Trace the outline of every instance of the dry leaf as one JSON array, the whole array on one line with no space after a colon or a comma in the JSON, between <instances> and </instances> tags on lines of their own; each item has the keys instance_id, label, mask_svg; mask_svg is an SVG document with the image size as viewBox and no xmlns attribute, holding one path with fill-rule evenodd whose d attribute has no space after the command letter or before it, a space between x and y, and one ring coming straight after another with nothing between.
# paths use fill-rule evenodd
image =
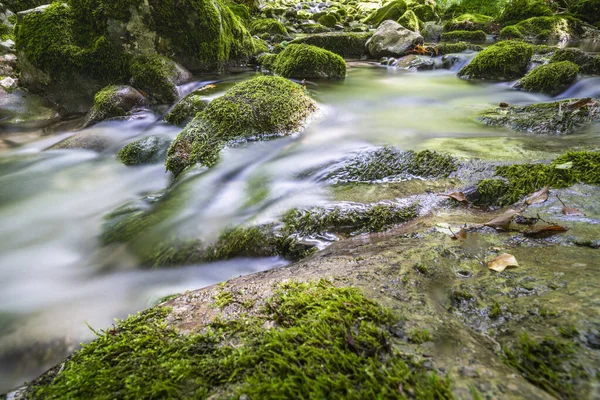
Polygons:
<instances>
[{"instance_id":1,"label":"dry leaf","mask_svg":"<svg viewBox=\"0 0 600 400\"><path fill-rule=\"evenodd\" d=\"M585 214L581 211L575 208L570 207L565 205L563 205L562 212L564 215L577 216L584 216Z\"/></svg>"},{"instance_id":2,"label":"dry leaf","mask_svg":"<svg viewBox=\"0 0 600 400\"><path fill-rule=\"evenodd\" d=\"M584 107L590 103L592 99L590 98L586 98L582 99L577 101L577 102L567 105L567 108L573 110Z\"/></svg>"},{"instance_id":3,"label":"dry leaf","mask_svg":"<svg viewBox=\"0 0 600 400\"><path fill-rule=\"evenodd\" d=\"M563 227L559 225L546 225L529 230L524 232L524 235L528 237L538 238L542 238L551 236L555 234L564 232L568 231L568 228Z\"/></svg>"},{"instance_id":4,"label":"dry leaf","mask_svg":"<svg viewBox=\"0 0 600 400\"><path fill-rule=\"evenodd\" d=\"M451 238L453 240L466 240L467 238L467 232L465 228L462 228L458 233L453 235Z\"/></svg>"},{"instance_id":5,"label":"dry leaf","mask_svg":"<svg viewBox=\"0 0 600 400\"><path fill-rule=\"evenodd\" d=\"M447 197L451 198L459 202L468 203L469 203L468 199L467 199L465 194L462 192L452 192L454 193L446 194L438 194L438 196Z\"/></svg>"},{"instance_id":6,"label":"dry leaf","mask_svg":"<svg viewBox=\"0 0 600 400\"><path fill-rule=\"evenodd\" d=\"M545 187L538 191L530 195L526 200L526 204L530 205L543 203L548 200L549 194L550 185L546 185Z\"/></svg>"},{"instance_id":7,"label":"dry leaf","mask_svg":"<svg viewBox=\"0 0 600 400\"><path fill-rule=\"evenodd\" d=\"M508 209L505 213L498 217L484 224L484 226L493 227L491 228L499 229L497 228L506 229L515 217L521 213L519 211L512 209Z\"/></svg>"},{"instance_id":8,"label":"dry leaf","mask_svg":"<svg viewBox=\"0 0 600 400\"><path fill-rule=\"evenodd\" d=\"M515 257L510 254L504 253L494 259L488 263L488 268L495 271L500 272L504 271L507 267L517 267L518 263Z\"/></svg>"}]
</instances>

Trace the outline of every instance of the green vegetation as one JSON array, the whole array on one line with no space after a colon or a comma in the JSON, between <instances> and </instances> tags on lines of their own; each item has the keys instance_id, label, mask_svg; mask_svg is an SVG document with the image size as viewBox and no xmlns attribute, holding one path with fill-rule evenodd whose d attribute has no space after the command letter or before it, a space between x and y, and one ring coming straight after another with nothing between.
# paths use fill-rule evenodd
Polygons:
<instances>
[{"instance_id":1,"label":"green vegetation","mask_svg":"<svg viewBox=\"0 0 600 400\"><path fill-rule=\"evenodd\" d=\"M108 118L123 116L127 115L127 110L121 107L117 99L118 93L121 87L112 85L109 85L101 90L95 95L93 108L95 113L99 115L99 121Z\"/></svg>"},{"instance_id":2,"label":"green vegetation","mask_svg":"<svg viewBox=\"0 0 600 400\"><path fill-rule=\"evenodd\" d=\"M326 33L307 36L295 39L289 44L305 44L315 46L332 52L346 58L357 57L363 56L366 52L365 47L367 41L373 34L368 32L366 33Z\"/></svg>"},{"instance_id":3,"label":"green vegetation","mask_svg":"<svg viewBox=\"0 0 600 400\"><path fill-rule=\"evenodd\" d=\"M503 40L519 39L523 39L525 37L524 36L519 29L515 26L511 25L511 26L504 27L500 32L500 38Z\"/></svg>"},{"instance_id":4,"label":"green vegetation","mask_svg":"<svg viewBox=\"0 0 600 400\"><path fill-rule=\"evenodd\" d=\"M566 48L564 49L557 49L550 59L550 63L561 62L567 61L576 64L581 67L588 63L592 60L592 56L579 49L575 48Z\"/></svg>"},{"instance_id":5,"label":"green vegetation","mask_svg":"<svg viewBox=\"0 0 600 400\"><path fill-rule=\"evenodd\" d=\"M444 32L441 36L442 41L451 42L461 42L482 43L486 41L487 37L486 33L480 30L478 31L466 31L458 31Z\"/></svg>"},{"instance_id":6,"label":"green vegetation","mask_svg":"<svg viewBox=\"0 0 600 400\"><path fill-rule=\"evenodd\" d=\"M334 28L338 21L335 15L330 13L328 14L322 15L322 16L318 18L317 22L322 25L329 28Z\"/></svg>"},{"instance_id":7,"label":"green vegetation","mask_svg":"<svg viewBox=\"0 0 600 400\"><path fill-rule=\"evenodd\" d=\"M204 94L206 91L207 87L203 87L191 93L185 97L174 106L165 117L165 120L169 123L175 125L183 126L192 121L197 114L205 109L209 103L209 101Z\"/></svg>"},{"instance_id":8,"label":"green vegetation","mask_svg":"<svg viewBox=\"0 0 600 400\"><path fill-rule=\"evenodd\" d=\"M355 289L335 287L324 281L307 284L291 283L279 286L266 301L260 316L241 317L240 321L214 320L202 332L182 336L166 322L168 309L156 308L119 322L72 356L57 375L33 388L34 398L53 398L67 396L72 399L153 398L208 398L215 395L237 398L243 395L252 398L292 398L301 393L311 398L352 399L378 398L385 399L398 399L398 386L418 398L453 399L449 382L416 363L405 360L393 347L394 338L388 333L397 320L390 310L367 299ZM265 328L267 322L275 323L275 328Z\"/></svg>"},{"instance_id":9,"label":"green vegetation","mask_svg":"<svg viewBox=\"0 0 600 400\"><path fill-rule=\"evenodd\" d=\"M600 22L600 0L578 0L571 8L572 13L577 17L589 23L594 24Z\"/></svg>"},{"instance_id":10,"label":"green vegetation","mask_svg":"<svg viewBox=\"0 0 600 400\"><path fill-rule=\"evenodd\" d=\"M408 10L407 3L403 0L393 0L388 3L379 9L375 11L364 20L365 23L371 24L376 27L380 25L382 21L389 20L397 20Z\"/></svg>"},{"instance_id":11,"label":"green vegetation","mask_svg":"<svg viewBox=\"0 0 600 400\"><path fill-rule=\"evenodd\" d=\"M517 24L521 21L534 17L552 16L553 15L552 11L543 0L509 0L504 9L504 10L498 20L505 26Z\"/></svg>"},{"instance_id":12,"label":"green vegetation","mask_svg":"<svg viewBox=\"0 0 600 400\"><path fill-rule=\"evenodd\" d=\"M420 31L423 27L423 23L416 15L412 10L407 10L396 22L405 28L410 30L416 32Z\"/></svg>"},{"instance_id":13,"label":"green vegetation","mask_svg":"<svg viewBox=\"0 0 600 400\"><path fill-rule=\"evenodd\" d=\"M279 21L271 19L260 19L252 22L250 29L252 34L258 34L267 33L272 36L278 34L283 35L287 35L287 30Z\"/></svg>"},{"instance_id":14,"label":"green vegetation","mask_svg":"<svg viewBox=\"0 0 600 400\"><path fill-rule=\"evenodd\" d=\"M441 43L437 46L437 50L438 54L442 55L454 53L458 53L463 52L468 50L475 51L482 51L483 49L481 46L470 44L463 42L456 43Z\"/></svg>"},{"instance_id":15,"label":"green vegetation","mask_svg":"<svg viewBox=\"0 0 600 400\"><path fill-rule=\"evenodd\" d=\"M523 36L529 39L546 40L552 39L565 41L570 40L577 39L581 28L581 21L568 16L546 16L542 17L535 17L521 21L514 26Z\"/></svg>"},{"instance_id":16,"label":"green vegetation","mask_svg":"<svg viewBox=\"0 0 600 400\"><path fill-rule=\"evenodd\" d=\"M302 79L306 78L313 79L340 79L346 77L346 64L343 58L332 52L317 47L304 44L290 44L278 55L273 67L275 73L284 77Z\"/></svg>"},{"instance_id":17,"label":"green vegetation","mask_svg":"<svg viewBox=\"0 0 600 400\"><path fill-rule=\"evenodd\" d=\"M476 14L463 14L449 21L444 24L444 29L446 32L453 31L483 31L490 34L494 29L493 23L495 19L486 15Z\"/></svg>"},{"instance_id":18,"label":"green vegetation","mask_svg":"<svg viewBox=\"0 0 600 400\"><path fill-rule=\"evenodd\" d=\"M440 19L438 15L434 6L430 4L422 4L414 7L412 10L419 20L424 22L433 21L437 21Z\"/></svg>"},{"instance_id":19,"label":"green vegetation","mask_svg":"<svg viewBox=\"0 0 600 400\"><path fill-rule=\"evenodd\" d=\"M170 141L167 137L152 135L126 145L117 153L117 157L124 165L136 165L159 162L163 160L166 154Z\"/></svg>"},{"instance_id":20,"label":"green vegetation","mask_svg":"<svg viewBox=\"0 0 600 400\"><path fill-rule=\"evenodd\" d=\"M418 344L422 344L427 342L432 341L432 337L427 329L423 329L421 330L417 330L413 331L410 335L410 341L413 343Z\"/></svg>"},{"instance_id":21,"label":"green vegetation","mask_svg":"<svg viewBox=\"0 0 600 400\"><path fill-rule=\"evenodd\" d=\"M525 43L514 41L504 41L493 45L485 49L474 58L471 63L462 69L458 75L464 78L469 78L493 80L513 80L522 77L527 71L528 64L533 54L533 47Z\"/></svg>"},{"instance_id":22,"label":"green vegetation","mask_svg":"<svg viewBox=\"0 0 600 400\"><path fill-rule=\"evenodd\" d=\"M2 3L9 9L14 12L18 12L34 8L49 3L48 0L4 0Z\"/></svg>"},{"instance_id":23,"label":"green vegetation","mask_svg":"<svg viewBox=\"0 0 600 400\"><path fill-rule=\"evenodd\" d=\"M217 162L220 150L231 142L258 137L266 137L293 133L301 129L305 121L316 109L316 105L301 86L284 78L264 76L237 84L224 95L212 101L179 135L170 147L166 163L167 169L178 175L184 168L197 163L211 167Z\"/></svg>"},{"instance_id":24,"label":"green vegetation","mask_svg":"<svg viewBox=\"0 0 600 400\"><path fill-rule=\"evenodd\" d=\"M272 54L267 53L260 55L257 59L257 64L261 66L264 69L269 71L273 71L274 66L277 59L278 54Z\"/></svg>"},{"instance_id":25,"label":"green vegetation","mask_svg":"<svg viewBox=\"0 0 600 400\"><path fill-rule=\"evenodd\" d=\"M157 55L141 56L135 58L131 67L132 84L136 87L149 93L160 103L172 103L177 99L178 95L177 87L178 73L175 63L167 58Z\"/></svg>"},{"instance_id":26,"label":"green vegetation","mask_svg":"<svg viewBox=\"0 0 600 400\"><path fill-rule=\"evenodd\" d=\"M544 65L538 66L527 74L519 83L519 87L527 91L533 91L545 93L552 95L556 95L560 93L570 86L577 78L579 71L579 67L575 64L569 61L562 61Z\"/></svg>"}]
</instances>

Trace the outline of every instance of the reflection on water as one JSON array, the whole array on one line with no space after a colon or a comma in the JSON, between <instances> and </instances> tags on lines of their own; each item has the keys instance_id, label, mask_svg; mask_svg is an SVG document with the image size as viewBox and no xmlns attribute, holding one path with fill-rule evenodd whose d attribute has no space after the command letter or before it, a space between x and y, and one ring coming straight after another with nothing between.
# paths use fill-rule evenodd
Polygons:
<instances>
[{"instance_id":1,"label":"reflection on water","mask_svg":"<svg viewBox=\"0 0 600 400\"><path fill-rule=\"evenodd\" d=\"M108 326L114 317L123 317L146 307L161 296L201 287L241 275L284 265L279 259L249 260L245 259L166 270L140 270L131 256L120 247L102 248L98 239L105 215L121 205L161 191L171 184L172 178L160 164L132 168L121 165L113 156L124 143L152 134L162 134L174 137L180 130L158 121L159 116L147 115L135 121L102 123L88 130L107 139L109 147L101 153L79 150L41 151L71 133L58 134L0 154L0 389L0 394L57 362L81 340L89 340L91 335L84 322L96 328ZM309 178L307 172L371 145L392 144L404 149L418 149L430 143L445 143L440 148L466 156L494 157L494 150L488 146L459 147L467 141L498 140L510 136L513 147L531 147L545 155L581 143L597 145L598 127L570 137L548 139L483 127L471 121L471 117L480 110L501 102L526 104L550 99L544 96L514 91L506 84L477 84L459 80L452 71L412 72L364 64L351 65L346 81L305 84L321 105L322 112L302 135L265 142L253 143L224 151L220 164L209 171L197 168L187 173L177 185L186 188L186 202L164 227L164 233L214 237L225 227L248 221L270 221L291 207L321 204L329 197L328 190ZM578 83L561 96L600 96L600 78L587 78ZM185 94L207 81L187 85L180 90ZM227 77L229 82L249 78L251 73Z\"/></svg>"}]
</instances>

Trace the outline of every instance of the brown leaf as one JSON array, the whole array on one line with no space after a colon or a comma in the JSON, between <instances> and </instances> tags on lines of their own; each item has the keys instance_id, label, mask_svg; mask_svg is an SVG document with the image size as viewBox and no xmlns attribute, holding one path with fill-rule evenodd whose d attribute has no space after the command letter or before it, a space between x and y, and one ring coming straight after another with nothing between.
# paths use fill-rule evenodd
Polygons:
<instances>
[{"instance_id":1,"label":"brown leaf","mask_svg":"<svg viewBox=\"0 0 600 400\"><path fill-rule=\"evenodd\" d=\"M451 238L453 240L466 240L467 238L467 232L465 228L462 228L458 233L453 235Z\"/></svg>"},{"instance_id":2,"label":"brown leaf","mask_svg":"<svg viewBox=\"0 0 600 400\"><path fill-rule=\"evenodd\" d=\"M502 102L498 105L502 108L508 108L509 106L509 104L504 102Z\"/></svg>"},{"instance_id":3,"label":"brown leaf","mask_svg":"<svg viewBox=\"0 0 600 400\"><path fill-rule=\"evenodd\" d=\"M467 199L465 194L462 192L452 192L454 193L446 194L438 194L438 196L447 197L451 198L459 202L465 203L469 203L468 199Z\"/></svg>"},{"instance_id":4,"label":"brown leaf","mask_svg":"<svg viewBox=\"0 0 600 400\"><path fill-rule=\"evenodd\" d=\"M585 214L581 211L575 208L570 207L565 205L563 205L562 212L564 215L579 216L584 216Z\"/></svg>"},{"instance_id":5,"label":"brown leaf","mask_svg":"<svg viewBox=\"0 0 600 400\"><path fill-rule=\"evenodd\" d=\"M530 205L535 204L543 203L548 200L549 194L550 185L546 185L545 187L538 191L530 195L526 200L526 204Z\"/></svg>"},{"instance_id":6,"label":"brown leaf","mask_svg":"<svg viewBox=\"0 0 600 400\"><path fill-rule=\"evenodd\" d=\"M513 209L509 209L503 214L484 224L484 226L492 227L496 229L500 228L501 229L507 229L510 224L515 217L521 213L518 211Z\"/></svg>"},{"instance_id":7,"label":"brown leaf","mask_svg":"<svg viewBox=\"0 0 600 400\"><path fill-rule=\"evenodd\" d=\"M590 98L584 98L582 99L577 101L577 102L567 105L567 108L572 110L584 107L585 106L590 103L592 99Z\"/></svg>"},{"instance_id":8,"label":"brown leaf","mask_svg":"<svg viewBox=\"0 0 600 400\"><path fill-rule=\"evenodd\" d=\"M488 263L488 268L495 271L500 272L504 271L507 267L517 267L518 263L515 257L510 254L504 253L494 259Z\"/></svg>"},{"instance_id":9,"label":"brown leaf","mask_svg":"<svg viewBox=\"0 0 600 400\"><path fill-rule=\"evenodd\" d=\"M558 233L567 232L568 228L563 227L559 225L544 225L546 226L541 226L524 232L524 235L528 237L539 238L549 237Z\"/></svg>"}]
</instances>

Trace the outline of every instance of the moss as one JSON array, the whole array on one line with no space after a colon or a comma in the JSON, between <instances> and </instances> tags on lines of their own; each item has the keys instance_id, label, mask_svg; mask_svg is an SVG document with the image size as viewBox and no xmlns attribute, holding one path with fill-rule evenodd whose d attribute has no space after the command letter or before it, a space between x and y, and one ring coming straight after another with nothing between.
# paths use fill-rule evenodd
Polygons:
<instances>
[{"instance_id":1,"label":"moss","mask_svg":"<svg viewBox=\"0 0 600 400\"><path fill-rule=\"evenodd\" d=\"M392 20L396 21L406 12L408 8L406 2L403 0L393 0L377 10L371 13L363 22L374 25L376 27L380 25L382 21L388 20Z\"/></svg>"},{"instance_id":2,"label":"moss","mask_svg":"<svg viewBox=\"0 0 600 400\"><path fill-rule=\"evenodd\" d=\"M306 23L308 24L303 24L302 23L301 28L304 33L313 34L323 33L330 32L330 29L320 24L316 23Z\"/></svg>"},{"instance_id":3,"label":"moss","mask_svg":"<svg viewBox=\"0 0 600 400\"><path fill-rule=\"evenodd\" d=\"M318 18L317 22L320 24L329 28L334 28L336 24L337 25L338 21L334 14L325 14Z\"/></svg>"},{"instance_id":4,"label":"moss","mask_svg":"<svg viewBox=\"0 0 600 400\"><path fill-rule=\"evenodd\" d=\"M159 55L150 55L148 56L139 56L134 59L131 67L132 85L148 93L161 103L172 103L178 98L177 81L177 68L174 62L166 58Z\"/></svg>"},{"instance_id":5,"label":"moss","mask_svg":"<svg viewBox=\"0 0 600 400\"><path fill-rule=\"evenodd\" d=\"M232 4L234 5L229 5L230 10L243 21L249 21L251 17L249 7L244 4Z\"/></svg>"},{"instance_id":6,"label":"moss","mask_svg":"<svg viewBox=\"0 0 600 400\"><path fill-rule=\"evenodd\" d=\"M487 40L487 34L483 31L454 31L450 32L444 32L441 36L441 41L454 42L463 42L482 43Z\"/></svg>"},{"instance_id":7,"label":"moss","mask_svg":"<svg viewBox=\"0 0 600 400\"><path fill-rule=\"evenodd\" d=\"M573 399L577 398L573 388L574 381L586 374L582 367L573 363L574 344L547 337L541 340L535 340L523 332L513 350L505 346L503 350L505 363L519 372L522 376L535 385L543 389L553 396L563 399Z\"/></svg>"},{"instance_id":8,"label":"moss","mask_svg":"<svg viewBox=\"0 0 600 400\"><path fill-rule=\"evenodd\" d=\"M418 329L420 330L415 330L410 333L409 337L411 342L417 344L422 344L427 342L432 341L432 337L427 329Z\"/></svg>"},{"instance_id":9,"label":"moss","mask_svg":"<svg viewBox=\"0 0 600 400\"><path fill-rule=\"evenodd\" d=\"M448 32L451 31L483 31L488 33L492 33L494 18L485 15L477 14L464 14L449 21L444 24L444 30Z\"/></svg>"},{"instance_id":10,"label":"moss","mask_svg":"<svg viewBox=\"0 0 600 400\"><path fill-rule=\"evenodd\" d=\"M463 52L468 50L473 51L482 51L483 49L481 46L469 44L464 42L459 42L457 43L441 43L436 47L438 54L442 55Z\"/></svg>"},{"instance_id":11,"label":"moss","mask_svg":"<svg viewBox=\"0 0 600 400\"><path fill-rule=\"evenodd\" d=\"M159 162L163 160L166 155L166 151L171 141L165 137L152 135L126 145L117 153L117 157L124 165L135 165Z\"/></svg>"},{"instance_id":12,"label":"moss","mask_svg":"<svg viewBox=\"0 0 600 400\"><path fill-rule=\"evenodd\" d=\"M544 17L535 17L522 21L515 25L522 35L528 39L547 40L551 39L562 41L568 41L576 39L581 30L581 21L568 16L548 16Z\"/></svg>"},{"instance_id":13,"label":"moss","mask_svg":"<svg viewBox=\"0 0 600 400\"><path fill-rule=\"evenodd\" d=\"M326 233L336 233L357 234L367 232L378 232L388 229L392 226L414 219L418 213L418 205L414 204L408 207L390 203L374 203L369 205L357 204L350 204L325 208L318 207L306 210L292 210L284 215L283 221L285 225L284 232L304 236Z\"/></svg>"},{"instance_id":14,"label":"moss","mask_svg":"<svg viewBox=\"0 0 600 400\"><path fill-rule=\"evenodd\" d=\"M345 77L346 73L346 64L343 58L336 54L318 47L304 44L289 44L278 56L274 64L273 69L276 74L286 77L302 79L306 78L313 79L340 79Z\"/></svg>"},{"instance_id":15,"label":"moss","mask_svg":"<svg viewBox=\"0 0 600 400\"><path fill-rule=\"evenodd\" d=\"M276 54L270 54L266 53L261 55L257 58L257 63L264 69L270 71L272 71L278 55Z\"/></svg>"},{"instance_id":16,"label":"moss","mask_svg":"<svg viewBox=\"0 0 600 400\"><path fill-rule=\"evenodd\" d=\"M563 62L567 61L576 64L581 67L583 66L592 60L592 56L579 49L575 48L566 48L564 49L557 49L550 59L549 63Z\"/></svg>"},{"instance_id":17,"label":"moss","mask_svg":"<svg viewBox=\"0 0 600 400\"><path fill-rule=\"evenodd\" d=\"M493 45L485 49L474 58L471 63L459 71L459 76L465 78L485 79L494 80L513 80L521 77L526 73L529 62L533 54L533 46L524 43L515 41L504 41Z\"/></svg>"},{"instance_id":18,"label":"moss","mask_svg":"<svg viewBox=\"0 0 600 400\"><path fill-rule=\"evenodd\" d=\"M592 24L600 22L600 0L580 0L574 4L571 8L572 13L577 17L587 22Z\"/></svg>"},{"instance_id":19,"label":"moss","mask_svg":"<svg viewBox=\"0 0 600 400\"><path fill-rule=\"evenodd\" d=\"M500 32L500 38L503 40L519 39L523 39L524 36L519 29L515 26L511 25L512 26L507 26L503 28Z\"/></svg>"},{"instance_id":20,"label":"moss","mask_svg":"<svg viewBox=\"0 0 600 400\"><path fill-rule=\"evenodd\" d=\"M396 22L405 28L410 30L414 32L418 32L423 28L424 24L416 15L412 10L407 10Z\"/></svg>"},{"instance_id":21,"label":"moss","mask_svg":"<svg viewBox=\"0 0 600 400\"><path fill-rule=\"evenodd\" d=\"M326 174L325 179L335 183L388 181L414 177L431 178L438 178L447 177L458 168L458 161L451 156L427 150L421 152L401 151L391 146L386 146L373 151L365 152L350 160L346 160L335 166Z\"/></svg>"},{"instance_id":22,"label":"moss","mask_svg":"<svg viewBox=\"0 0 600 400\"><path fill-rule=\"evenodd\" d=\"M562 92L576 81L579 71L579 67L575 64L569 61L562 61L536 67L531 71L519 82L518 86L527 91L532 91L546 93L552 95L556 95Z\"/></svg>"},{"instance_id":23,"label":"moss","mask_svg":"<svg viewBox=\"0 0 600 400\"><path fill-rule=\"evenodd\" d=\"M101 120L108 118L123 116L127 115L127 111L122 108L116 100L120 86L109 85L101 90L95 95L94 102L94 111L99 115Z\"/></svg>"},{"instance_id":24,"label":"moss","mask_svg":"<svg viewBox=\"0 0 600 400\"><path fill-rule=\"evenodd\" d=\"M541 103L523 106L502 107L491 109L478 116L476 120L490 126L501 126L520 131L525 131L540 134L569 134L590 123L600 119L600 104L598 100L592 99L585 104L575 107L577 99L545 103Z\"/></svg>"},{"instance_id":25,"label":"moss","mask_svg":"<svg viewBox=\"0 0 600 400\"><path fill-rule=\"evenodd\" d=\"M483 180L479 183L477 191L478 204L499 205L503 206L513 204L517 202L524 197L548 185L554 188L565 188L580 183L596 185L600 184L600 151L590 152L580 151L582 152L570 151L558 157L549 164L520 164L496 167L496 175L502 179ZM570 167L566 169L561 168L565 164Z\"/></svg>"},{"instance_id":26,"label":"moss","mask_svg":"<svg viewBox=\"0 0 600 400\"><path fill-rule=\"evenodd\" d=\"M50 2L47 0L5 0L2 2L7 8L15 13L26 10L32 9L45 4L47 4Z\"/></svg>"},{"instance_id":27,"label":"moss","mask_svg":"<svg viewBox=\"0 0 600 400\"><path fill-rule=\"evenodd\" d=\"M416 6L412 8L412 10L419 20L426 22L433 21L439 21L439 16L437 15L435 6L428 4L422 4Z\"/></svg>"},{"instance_id":28,"label":"moss","mask_svg":"<svg viewBox=\"0 0 600 400\"><path fill-rule=\"evenodd\" d=\"M491 307L489 311L488 315L490 319L495 320L499 319L502 314L502 311L498 302L495 301Z\"/></svg>"},{"instance_id":29,"label":"moss","mask_svg":"<svg viewBox=\"0 0 600 400\"><path fill-rule=\"evenodd\" d=\"M553 14L551 9L541 0L509 0L504 9L504 10L498 20L505 26L517 24L521 21L534 17L552 16Z\"/></svg>"},{"instance_id":30,"label":"moss","mask_svg":"<svg viewBox=\"0 0 600 400\"><path fill-rule=\"evenodd\" d=\"M168 309L157 308L117 323L71 357L55 378L34 387L34 398L68 397L72 399L149 398L205 398L216 397L239 398L292 398L301 393L308 398L356 399L375 398L387 399L398 398L398 386L418 398L451 399L452 395L449 382L414 362L406 361L393 347L394 339L389 332L397 321L390 310L367 299L357 289L336 287L323 281L309 284L289 283L278 287L266 301L260 316L243 318L239 321L214 320L200 333L181 335L166 322ZM275 326L269 330L267 322Z\"/></svg>"},{"instance_id":31,"label":"moss","mask_svg":"<svg viewBox=\"0 0 600 400\"><path fill-rule=\"evenodd\" d=\"M206 93L212 89L214 85L207 85L196 90L186 96L173 107L165 117L165 120L169 123L175 125L185 125L193 120L197 114L205 109L209 103L209 101L206 96Z\"/></svg>"},{"instance_id":32,"label":"moss","mask_svg":"<svg viewBox=\"0 0 600 400\"><path fill-rule=\"evenodd\" d=\"M214 165L218 159L218 154L223 147L238 141L284 135L299 131L307 119L317 109L316 105L301 86L284 78L264 76L237 84L224 95L212 101L179 135L170 147L166 163L167 169L178 175L185 167L199 163L209 166Z\"/></svg>"},{"instance_id":33,"label":"moss","mask_svg":"<svg viewBox=\"0 0 600 400\"><path fill-rule=\"evenodd\" d=\"M254 55L259 55L263 53L266 53L270 51L269 45L268 45L267 41L261 39L253 38L253 40L255 51Z\"/></svg>"},{"instance_id":34,"label":"moss","mask_svg":"<svg viewBox=\"0 0 600 400\"><path fill-rule=\"evenodd\" d=\"M600 75L600 55L598 55L594 57L590 61L581 67L581 72L585 74L587 74Z\"/></svg>"},{"instance_id":35,"label":"moss","mask_svg":"<svg viewBox=\"0 0 600 400\"><path fill-rule=\"evenodd\" d=\"M290 44L306 44L318 47L332 52L346 58L356 57L361 57L366 53L365 46L372 33L367 32L365 33L327 33L307 36L293 40Z\"/></svg>"},{"instance_id":36,"label":"moss","mask_svg":"<svg viewBox=\"0 0 600 400\"><path fill-rule=\"evenodd\" d=\"M252 34L258 34L267 33L272 36L278 34L283 35L287 35L287 31L285 27L278 21L273 19L260 19L252 22L250 29Z\"/></svg>"},{"instance_id":37,"label":"moss","mask_svg":"<svg viewBox=\"0 0 600 400\"><path fill-rule=\"evenodd\" d=\"M229 291L224 290L220 292L215 296L215 304L220 308L224 308L231 304L234 301L233 294Z\"/></svg>"}]
</instances>

